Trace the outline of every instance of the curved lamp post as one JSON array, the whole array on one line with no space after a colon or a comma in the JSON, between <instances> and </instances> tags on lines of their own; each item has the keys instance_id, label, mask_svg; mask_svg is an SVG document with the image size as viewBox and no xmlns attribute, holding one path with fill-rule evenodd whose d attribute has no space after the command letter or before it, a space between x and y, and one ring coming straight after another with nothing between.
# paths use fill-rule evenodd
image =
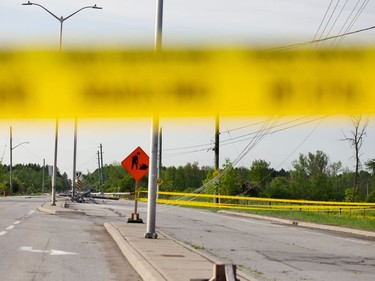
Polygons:
<instances>
[{"instance_id":1,"label":"curved lamp post","mask_svg":"<svg viewBox=\"0 0 375 281\"><path fill-rule=\"evenodd\" d=\"M28 1L27 3L22 3L22 5L33 5L41 7L43 9L55 18L60 22L60 35L59 48L61 52L62 46L62 38L63 22L79 12L85 9L91 8L94 9L101 9L103 8L96 5L96 4L92 6L86 6L79 9L73 13L66 17L61 16L61 17L56 16L56 15L43 6L39 4Z\"/></svg>"},{"instance_id":2,"label":"curved lamp post","mask_svg":"<svg viewBox=\"0 0 375 281\"><path fill-rule=\"evenodd\" d=\"M12 177L13 165L13 158L12 151L19 146L23 144L29 144L29 142L22 142L18 144L15 146L13 146L12 131L12 127L10 127L10 165L9 188L10 188L9 193L12 194L13 192L13 181Z\"/></svg>"},{"instance_id":3,"label":"curved lamp post","mask_svg":"<svg viewBox=\"0 0 375 281\"><path fill-rule=\"evenodd\" d=\"M63 22L79 12L85 9L101 9L103 8L96 5L90 6L86 6L79 9L73 13L66 17L61 16L61 17L56 16L56 15L43 6L39 4L28 1L27 3L22 3L22 5L33 5L38 6L43 9L55 18L60 22L60 29L59 50L62 51L62 38ZM55 200L56 187L57 165L57 157L58 135L58 119L56 119L55 140L54 164L52 184L52 200L51 204L52 206L56 205ZM77 127L77 123L75 120L74 139L74 149L73 172L73 185L72 192L74 196L74 186L75 178L76 170L75 172L76 152Z\"/></svg>"}]
</instances>

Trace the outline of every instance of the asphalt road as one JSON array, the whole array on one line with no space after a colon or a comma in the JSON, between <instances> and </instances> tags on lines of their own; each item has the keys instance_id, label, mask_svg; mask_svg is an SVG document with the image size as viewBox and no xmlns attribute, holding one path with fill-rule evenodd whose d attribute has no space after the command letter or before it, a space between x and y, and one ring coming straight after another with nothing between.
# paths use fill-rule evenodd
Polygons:
<instances>
[{"instance_id":1,"label":"asphalt road","mask_svg":"<svg viewBox=\"0 0 375 281\"><path fill-rule=\"evenodd\" d=\"M158 205L156 224L157 228L180 241L190 244L195 248L208 253L225 262L236 264L244 271L254 276L259 280L289 280L362 281L375 280L375 243L374 239L353 236L335 232L312 229L255 219L232 216L214 212L170 206ZM124 201L114 202L98 205L94 208L110 208L125 216L130 216L134 203ZM146 204L139 204L139 212L144 221L146 221Z\"/></svg>"},{"instance_id":2,"label":"asphalt road","mask_svg":"<svg viewBox=\"0 0 375 281\"><path fill-rule=\"evenodd\" d=\"M328 231L305 228L273 222L227 215L215 212L171 206L159 205L157 209L157 228L167 234L225 262L236 264L240 269L262 281L275 280L331 280L350 281L373 280L375 275L375 241L372 239ZM115 280L141 281L140 277L133 270L102 226L104 221L118 221L125 222L133 211L134 202L129 201L98 200L98 204L76 204L74 208L84 210L86 214L68 213L61 215L50 215L36 211L37 207L46 201L45 197L26 197L10 198L0 198L0 280L12 281L19 280L25 281L56 280L80 280L84 281ZM146 222L146 205L141 203L138 209L141 217Z\"/></svg>"},{"instance_id":3,"label":"asphalt road","mask_svg":"<svg viewBox=\"0 0 375 281\"><path fill-rule=\"evenodd\" d=\"M89 216L75 213L60 215L51 215L37 211L37 207L49 199L45 197L7 197L0 200L0 280L9 281L40 281L51 280L55 281L64 280L96 281L111 280L140 281L142 280L130 265L103 226L104 221L123 220L117 214L109 210L96 208Z\"/></svg>"}]
</instances>

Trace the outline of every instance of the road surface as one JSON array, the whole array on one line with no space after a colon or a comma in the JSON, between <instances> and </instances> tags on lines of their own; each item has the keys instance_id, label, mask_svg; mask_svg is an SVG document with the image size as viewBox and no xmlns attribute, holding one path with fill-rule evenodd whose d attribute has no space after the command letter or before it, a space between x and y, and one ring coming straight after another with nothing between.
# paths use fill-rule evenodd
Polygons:
<instances>
[{"instance_id":1,"label":"road surface","mask_svg":"<svg viewBox=\"0 0 375 281\"><path fill-rule=\"evenodd\" d=\"M227 215L211 211L162 205L158 205L156 223L157 228L180 241L187 243L200 251L208 253L225 262L236 264L244 271L263 281L274 280L296 280L354 281L362 281L375 280L375 240L334 232L305 228L273 222ZM98 205L99 208L111 208L125 216L130 216L134 204L128 200ZM146 222L146 204L139 204L139 211L142 218Z\"/></svg>"},{"instance_id":2,"label":"road surface","mask_svg":"<svg viewBox=\"0 0 375 281\"><path fill-rule=\"evenodd\" d=\"M103 227L103 223L108 220L114 221L122 219L117 214L105 209L95 209L89 216L75 213L60 215L53 215L40 212L36 210L43 202L48 201L48 197L12 197L0 198L0 280L13 281L40 281L50 280L57 281L61 280L100 281L106 280L121 281L138 281L142 280L129 264L112 239Z\"/></svg>"}]
</instances>

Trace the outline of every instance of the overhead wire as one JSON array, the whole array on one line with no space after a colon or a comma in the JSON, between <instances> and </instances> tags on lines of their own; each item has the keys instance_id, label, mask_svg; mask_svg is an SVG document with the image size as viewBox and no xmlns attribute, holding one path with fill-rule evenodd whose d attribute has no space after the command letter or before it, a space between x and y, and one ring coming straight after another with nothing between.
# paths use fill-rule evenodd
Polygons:
<instances>
[{"instance_id":1,"label":"overhead wire","mask_svg":"<svg viewBox=\"0 0 375 281\"><path fill-rule=\"evenodd\" d=\"M361 0L358 0L354 7L353 8L349 15L340 29L338 33L338 34L342 34L341 33L344 29L348 22L352 16L357 7ZM335 38L332 43L331 46L332 48L335 43L337 39L338 38ZM337 44L336 47L338 46Z\"/></svg>"},{"instance_id":2,"label":"overhead wire","mask_svg":"<svg viewBox=\"0 0 375 281\"><path fill-rule=\"evenodd\" d=\"M332 18L336 11L339 3L340 3L341 0L338 0L336 3L335 8L334 6L333 10L330 15L328 21L327 21L325 26L319 38L318 42L317 47L319 44L320 43L325 41L319 41L319 40L323 38L324 34L330 23L332 19Z\"/></svg>"},{"instance_id":3,"label":"overhead wire","mask_svg":"<svg viewBox=\"0 0 375 281\"><path fill-rule=\"evenodd\" d=\"M314 122L318 120L326 118L326 115L322 117L318 117L308 120L294 124L296 122L307 118L311 116L300 117L295 119L278 124L270 127L266 134L272 134L283 131L310 123ZM224 146L231 145L241 142L256 139L259 132L264 129L261 129L256 131L238 136L229 138L231 139L220 140L220 146ZM197 149L182 152L178 152L170 154L162 152L165 158L166 158L179 156L206 151L213 150L213 144L207 144L211 146L207 148ZM288 124L292 124L292 125L282 128L278 127L280 127ZM183 147L184 150L190 147ZM242 128L249 127L247 126L243 126ZM193 148L198 146L190 146ZM179 148L174 148L175 151ZM279 129L274 130L275 128L279 128ZM228 130L229 132L233 130ZM164 150L167 151L168 149Z\"/></svg>"},{"instance_id":4,"label":"overhead wire","mask_svg":"<svg viewBox=\"0 0 375 281\"><path fill-rule=\"evenodd\" d=\"M348 33L352 28L358 19L359 17L363 12L363 11L367 5L369 1L370 0L364 0L364 1L356 14L350 24L346 30L347 35ZM339 41L336 46L336 47L340 44L341 44L344 39L345 39L346 35L342 36Z\"/></svg>"},{"instance_id":5,"label":"overhead wire","mask_svg":"<svg viewBox=\"0 0 375 281\"><path fill-rule=\"evenodd\" d=\"M199 152L213 150L213 143L209 143L205 144L196 145L181 147L179 148L163 149L163 154L165 158L183 155ZM232 140L235 139L246 137L250 135L254 135L257 134L258 130L257 131L247 134L235 137L232 137ZM168 154L169 151L173 151L184 150L186 149L192 149L194 150L185 151L181 152L171 153ZM225 143L229 141L227 140L221 140L219 145L226 145ZM234 128L236 129L220 132L220 133L238 130L240 128ZM246 126L242 126L241 128L246 128L254 125L253 124ZM302 118L296 118L294 122L301 119ZM264 123L264 121L260 122L254 124L257 124ZM285 123L283 124L286 124L294 121L290 121ZM198 147L203 147L200 149L193 149L196 148L200 148ZM250 138L245 139L245 140L249 140ZM245 141L241 140L237 142ZM231 144L235 143L233 142L234 143L229 143Z\"/></svg>"},{"instance_id":6,"label":"overhead wire","mask_svg":"<svg viewBox=\"0 0 375 281\"><path fill-rule=\"evenodd\" d=\"M333 0L331 0L327 9L324 15L322 20L321 21L319 26L313 38L313 41L315 41L322 26L328 13L333 2Z\"/></svg>"},{"instance_id":7,"label":"overhead wire","mask_svg":"<svg viewBox=\"0 0 375 281\"><path fill-rule=\"evenodd\" d=\"M249 153L249 152L265 135L268 129L267 128L268 124L270 123L272 119L264 123L261 130L259 130L257 136L248 143L250 144L247 145L236 159L230 163L232 165L227 165L219 174L203 185L199 188L194 191L194 193L201 193L205 191L210 188L220 180L220 178L227 174L231 169L235 167L238 162L245 156Z\"/></svg>"},{"instance_id":8,"label":"overhead wire","mask_svg":"<svg viewBox=\"0 0 375 281\"><path fill-rule=\"evenodd\" d=\"M335 26L338 20L342 14L342 13L346 6L348 2L348 0L346 0L344 4L342 5L341 9L332 25L331 26L330 30L327 32L326 37L329 36L329 35Z\"/></svg>"},{"instance_id":9,"label":"overhead wire","mask_svg":"<svg viewBox=\"0 0 375 281\"><path fill-rule=\"evenodd\" d=\"M235 140L236 139L246 138L244 140L239 140L242 141L250 139L245 137L256 134L258 132L256 131L254 132L253 132L234 137L229 140L222 140L221 143L223 145L227 145L226 142ZM270 129L272 129L283 126L284 125L290 124L295 122L301 120L308 118L310 116L304 116L276 125L275 126ZM315 118L311 121L306 121L286 128L286 129L291 128L309 123L315 121L316 118ZM277 131L270 132L273 133L278 131L280 130L275 130ZM318 117L318 119L320 118L322 117ZM283 130L282 128L281 131Z\"/></svg>"},{"instance_id":10,"label":"overhead wire","mask_svg":"<svg viewBox=\"0 0 375 281\"><path fill-rule=\"evenodd\" d=\"M316 44L330 40L334 40L330 47L332 47L335 42L340 41L336 44L336 48L344 40L346 36L355 34L371 30L375 28L375 26L372 26L360 29L354 31L350 31L359 17L363 12L370 0L364 0L358 9L353 18L352 17L353 13L356 11L357 7L362 0L358 0L355 5L345 22L338 33L338 35L329 36L330 31L327 36L323 37L326 27L321 33L318 40L316 39L325 20L333 3L333 0L331 0L327 9L314 36L313 40L297 43L266 49L265 51L280 51L295 48L307 46L311 45ZM331 20L333 12L332 12L329 20L327 21L326 26L328 25ZM346 1L341 10L343 11L345 6L348 5ZM335 23L338 19L338 16L335 21ZM345 28L345 30L342 34L342 32ZM339 16L342 12L340 11ZM332 25L330 32L333 27ZM349 20L351 22L348 24ZM338 3L337 1L336 7Z\"/></svg>"},{"instance_id":11,"label":"overhead wire","mask_svg":"<svg viewBox=\"0 0 375 281\"><path fill-rule=\"evenodd\" d=\"M280 162L278 166L277 165L275 169L272 170L276 170L288 160L303 144L307 141L320 125L323 120L323 119L319 121L309 133L299 144L294 150L290 152L288 156L284 158L284 160ZM266 175L255 184L257 184L261 183L268 177L272 174L272 171Z\"/></svg>"},{"instance_id":12,"label":"overhead wire","mask_svg":"<svg viewBox=\"0 0 375 281\"><path fill-rule=\"evenodd\" d=\"M337 38L340 38L348 35L352 35L358 33L374 29L375 27L375 26L372 26L365 28L337 35L317 40L309 41L298 43L291 44L283 46L276 47L265 50L268 51L280 51L282 50L294 48L301 47L314 44L315 43L330 40Z\"/></svg>"}]
</instances>

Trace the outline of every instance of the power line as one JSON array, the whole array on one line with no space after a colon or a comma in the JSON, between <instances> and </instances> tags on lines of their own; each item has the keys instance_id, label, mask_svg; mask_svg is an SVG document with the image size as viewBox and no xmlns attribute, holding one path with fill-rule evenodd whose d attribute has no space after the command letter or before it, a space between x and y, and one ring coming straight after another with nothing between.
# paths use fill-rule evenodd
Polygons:
<instances>
[{"instance_id":1,"label":"power line","mask_svg":"<svg viewBox=\"0 0 375 281\"><path fill-rule=\"evenodd\" d=\"M303 117L299 118L279 124L278 125L274 124L272 126L268 126L267 131L265 132L263 137L266 135L272 134L300 126L320 120L324 119L328 116L322 116L324 117L319 117L299 123L275 130L273 129L301 120L307 117ZM259 138L259 134L265 131L264 125L260 130L225 140L220 141L220 146L231 145L241 142L250 140L255 142ZM179 156L206 151L212 150L213 148L211 143L209 148L198 149L182 152L178 152L171 154L165 154L164 157L166 158ZM270 119L262 123L270 123ZM191 148L198 147L196 146L191 146ZM184 147L185 149L190 147ZM177 148L174 149L177 150Z\"/></svg>"},{"instance_id":2,"label":"power line","mask_svg":"<svg viewBox=\"0 0 375 281\"><path fill-rule=\"evenodd\" d=\"M364 2L363 2L361 7L359 9L357 13L350 24L346 30L347 33L353 26L358 19L359 17L360 16L367 5L369 1L370 0L364 0ZM346 35L344 37L340 38L340 40L337 44L337 46L342 43L342 42L344 39Z\"/></svg>"},{"instance_id":3,"label":"power line","mask_svg":"<svg viewBox=\"0 0 375 281\"><path fill-rule=\"evenodd\" d=\"M375 27L375 26L370 26L372 27L369 27L346 33L328 37L322 39L309 41L298 43L287 45L279 47L271 48L272 49L267 49L267 51L275 51L280 50L293 48L300 47L313 44L316 43L343 37L348 35L352 35L358 33L374 29Z\"/></svg>"},{"instance_id":4,"label":"power line","mask_svg":"<svg viewBox=\"0 0 375 281\"><path fill-rule=\"evenodd\" d=\"M329 10L330 10L330 8L333 2L333 0L331 0L329 5L323 17L323 19L322 19L317 31L316 32L314 36L313 41L315 41L320 30L323 24L323 22L324 22Z\"/></svg>"},{"instance_id":5,"label":"power line","mask_svg":"<svg viewBox=\"0 0 375 281\"><path fill-rule=\"evenodd\" d=\"M322 39L323 36L333 16L336 11L339 4L341 0L338 0L330 15L330 16L321 34L318 41L318 42L322 42L320 41L319 40ZM327 35L327 37L329 33L328 31Z\"/></svg>"},{"instance_id":6,"label":"power line","mask_svg":"<svg viewBox=\"0 0 375 281\"><path fill-rule=\"evenodd\" d=\"M319 117L299 123L283 128L269 132L269 134L271 134L282 131L292 128L296 127L320 120L326 118L326 116L324 117ZM250 136L251 135L257 134L257 132L253 132L251 133L239 136L236 137L229 140L224 140L222 141L222 145L226 145L231 144L237 142L244 141L249 139L251 138L247 138L233 142L229 143L224 143L230 141L231 141L234 139L238 139ZM276 125L270 128L270 129L274 129L288 124L293 123L299 120L306 118L307 117L301 117L303 118L298 118L293 120L282 123L283 124Z\"/></svg>"},{"instance_id":7,"label":"power line","mask_svg":"<svg viewBox=\"0 0 375 281\"><path fill-rule=\"evenodd\" d=\"M341 33L348 22L352 16L352 15L356 9L361 0L358 0L354 7L349 15L341 28L338 33L338 34L342 34ZM331 47L332 46L334 46L332 45L336 42L336 38L332 43ZM336 48L338 45L337 43ZM348 31L347 29L346 31Z\"/></svg>"},{"instance_id":8,"label":"power line","mask_svg":"<svg viewBox=\"0 0 375 281\"><path fill-rule=\"evenodd\" d=\"M343 3L342 7L335 20L331 27L326 36L328 36L329 35L336 24L342 13L348 2L348 0L346 0L344 4ZM340 33L341 32L337 33L340 34Z\"/></svg>"}]
</instances>

